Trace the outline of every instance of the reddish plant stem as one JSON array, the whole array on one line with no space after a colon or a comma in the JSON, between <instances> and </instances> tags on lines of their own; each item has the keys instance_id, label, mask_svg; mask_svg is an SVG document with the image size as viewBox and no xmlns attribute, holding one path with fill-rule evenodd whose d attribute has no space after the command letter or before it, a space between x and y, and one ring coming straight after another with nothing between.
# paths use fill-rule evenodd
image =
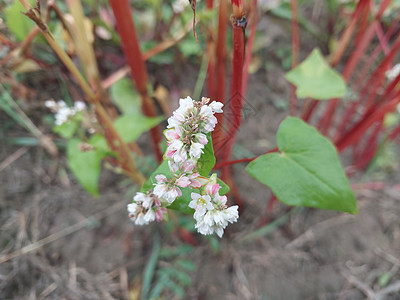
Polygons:
<instances>
[{"instance_id":1,"label":"reddish plant stem","mask_svg":"<svg viewBox=\"0 0 400 300\"><path fill-rule=\"evenodd\" d=\"M332 54L331 64L332 66L336 66L339 62L342 57L345 50L350 41L354 31L356 27L357 22L360 16L362 10L365 5L369 5L369 0L360 0L357 5L357 6L350 19L350 21L346 27L340 39L337 47L333 55Z\"/></svg>"},{"instance_id":2,"label":"reddish plant stem","mask_svg":"<svg viewBox=\"0 0 400 300\"><path fill-rule=\"evenodd\" d=\"M377 36L380 44L380 46L383 51L385 55L388 55L389 51L388 42L388 38L387 40L386 36L383 31L382 27L380 23L379 22L375 28Z\"/></svg>"},{"instance_id":3,"label":"reddish plant stem","mask_svg":"<svg viewBox=\"0 0 400 300\"><path fill-rule=\"evenodd\" d=\"M375 34L376 28L382 15L384 11L390 3L390 1L382 1L380 5L379 11L375 17L374 21L370 24L363 34L361 39L357 46L356 50L352 54L352 55L346 64L345 69L343 72L343 76L346 81L348 80L356 65L361 58L367 47L370 43ZM321 118L318 127L322 133L326 133L331 124L339 99L333 99L329 104L325 112ZM369 7L370 1L366 1ZM361 0L359 3L363 2Z\"/></svg>"},{"instance_id":4,"label":"reddish plant stem","mask_svg":"<svg viewBox=\"0 0 400 300\"><path fill-rule=\"evenodd\" d=\"M235 19L233 26L233 54L231 88L231 94L229 110L230 110L230 125L228 131L225 136L225 141L226 149L223 154L224 156L223 160L229 160L237 132L241 124L241 115L243 104L244 99L241 93L242 91L243 64L244 62L244 53L245 39L244 28L237 24Z\"/></svg>"},{"instance_id":5,"label":"reddish plant stem","mask_svg":"<svg viewBox=\"0 0 400 300\"><path fill-rule=\"evenodd\" d=\"M357 162L353 167L357 169L361 169L368 165L370 162L374 157L379 147L378 140L378 136L383 126L383 118L381 118L378 123L372 131L369 138L366 141L362 154L357 157L354 158L354 160L358 160L358 164ZM359 147L357 148L360 148L360 144L359 144L354 145Z\"/></svg>"},{"instance_id":6,"label":"reddish plant stem","mask_svg":"<svg viewBox=\"0 0 400 300\"><path fill-rule=\"evenodd\" d=\"M233 165L234 164L246 162L250 162L254 160L260 156L254 156L256 157L249 158L245 158L237 160L223 162L216 164L213 168L213 169L217 169L221 168L225 166ZM278 150L278 148L275 148L268 151L261 155L269 154L267 153L277 152Z\"/></svg>"},{"instance_id":7,"label":"reddish plant stem","mask_svg":"<svg viewBox=\"0 0 400 300\"><path fill-rule=\"evenodd\" d=\"M213 70L216 83L213 87L211 91L211 97L222 103L225 103L226 75L226 36L228 24L227 20L228 18L228 13L227 0L220 0L219 8L218 31L218 35L216 45L216 59L215 70ZM217 114L216 118L218 122L212 134L212 138L216 145L223 145L223 122L224 124L223 114ZM217 159L220 157L217 151Z\"/></svg>"},{"instance_id":8,"label":"reddish plant stem","mask_svg":"<svg viewBox=\"0 0 400 300\"><path fill-rule=\"evenodd\" d=\"M252 52L256 31L258 22L257 7L257 0L253 0L252 7L252 16L250 20L251 24L251 27L250 34L246 42L246 47L244 64L243 73L242 91L242 95L245 96L247 91L247 87L249 74L249 68L252 58Z\"/></svg>"},{"instance_id":9,"label":"reddish plant stem","mask_svg":"<svg viewBox=\"0 0 400 300\"><path fill-rule=\"evenodd\" d=\"M220 163L216 164L213 168L214 169L218 169L227 166L240 163L253 161L253 160L257 158L258 156L251 158L238 159L240 160L227 161Z\"/></svg>"},{"instance_id":10,"label":"reddish plant stem","mask_svg":"<svg viewBox=\"0 0 400 300\"><path fill-rule=\"evenodd\" d=\"M358 76L360 78L356 81L354 91L359 91L362 84L364 84L366 78L371 69L373 64L383 49L381 44L374 49L374 50L372 54L368 56L368 59ZM384 35L384 40L388 41L392 36L395 31L397 30L398 25L397 23L393 23L388 30L385 36ZM385 56L389 54L385 52ZM391 50L387 49L388 53ZM380 24L377 25L380 27Z\"/></svg>"},{"instance_id":11,"label":"reddish plant stem","mask_svg":"<svg viewBox=\"0 0 400 300\"><path fill-rule=\"evenodd\" d=\"M273 194L272 194L269 199L268 203L265 209L265 211L259 223L258 227L261 227L267 225L270 221L270 216L274 207L278 200L276 196Z\"/></svg>"},{"instance_id":12,"label":"reddish plant stem","mask_svg":"<svg viewBox=\"0 0 400 300\"><path fill-rule=\"evenodd\" d=\"M370 110L372 105L372 100L368 100L375 98L378 90L379 85L375 84L382 82L384 78L385 73L388 66L391 62L400 48L400 35L397 39L390 52L379 65L376 69L371 75L360 94L360 99L350 107L346 111L342 120L336 132L334 140L338 140L343 132L346 130L346 126L354 115L356 111L358 106L360 105L367 99L368 104L366 106L367 110ZM385 90L381 98L380 103L386 99L388 99L397 84L400 80L398 75ZM371 86L373 89L368 97L368 92Z\"/></svg>"},{"instance_id":13,"label":"reddish plant stem","mask_svg":"<svg viewBox=\"0 0 400 300\"><path fill-rule=\"evenodd\" d=\"M337 148L339 152L343 150L361 137L371 125L383 118L385 114L394 110L400 101L400 92L397 92L395 96L387 103L376 108L374 108L367 112L362 119L353 126L349 131L345 132L339 140L335 143Z\"/></svg>"},{"instance_id":14,"label":"reddish plant stem","mask_svg":"<svg viewBox=\"0 0 400 300\"><path fill-rule=\"evenodd\" d=\"M370 3L369 5L365 5L362 10L360 16L358 30L355 37L355 44L357 44L360 42L364 35L368 24L368 19L370 11L371 5Z\"/></svg>"},{"instance_id":15,"label":"reddish plant stem","mask_svg":"<svg viewBox=\"0 0 400 300\"><path fill-rule=\"evenodd\" d=\"M375 20L368 28L362 39L352 54L350 58L347 62L344 70L342 75L344 80L348 81L352 73L358 62L361 58L366 49L373 37L375 32L374 28L376 25ZM340 100L336 98L330 101L324 113L320 119L317 126L320 131L325 135L329 128L333 119L336 108Z\"/></svg>"},{"instance_id":16,"label":"reddish plant stem","mask_svg":"<svg viewBox=\"0 0 400 300\"><path fill-rule=\"evenodd\" d=\"M299 58L299 39L298 16L298 11L297 0L291 0L291 5L292 19L291 23L292 27L292 69L293 69L297 66ZM290 114L294 117L297 113L297 98L295 93L296 87L292 84L290 84Z\"/></svg>"},{"instance_id":17,"label":"reddish plant stem","mask_svg":"<svg viewBox=\"0 0 400 300\"><path fill-rule=\"evenodd\" d=\"M375 19L380 20L384 12L390 4L393 1L391 0L383 0L380 5L379 11L378 12L376 16L375 15Z\"/></svg>"},{"instance_id":18,"label":"reddish plant stem","mask_svg":"<svg viewBox=\"0 0 400 300\"><path fill-rule=\"evenodd\" d=\"M331 66L333 67L337 65L342 57L347 47L351 40L351 38L356 27L357 22L363 7L369 3L369 0L360 0L358 3L356 8L351 17L349 22L339 40L339 42L331 58ZM313 99L308 109L303 110L301 118L307 122L309 121L314 111L320 102Z\"/></svg>"},{"instance_id":19,"label":"reddish plant stem","mask_svg":"<svg viewBox=\"0 0 400 300\"><path fill-rule=\"evenodd\" d=\"M139 45L139 43L131 13L131 8L128 0L109 0L115 17L118 31L120 35L124 52L131 70L132 76L136 84L136 88L141 96L142 102L142 108L145 115L151 117L156 117L156 110L154 104L148 94L147 87L148 89L148 75ZM152 139L154 151L158 162L162 162L162 154L158 146L161 139L161 135L158 126L157 126L150 130Z\"/></svg>"}]
</instances>

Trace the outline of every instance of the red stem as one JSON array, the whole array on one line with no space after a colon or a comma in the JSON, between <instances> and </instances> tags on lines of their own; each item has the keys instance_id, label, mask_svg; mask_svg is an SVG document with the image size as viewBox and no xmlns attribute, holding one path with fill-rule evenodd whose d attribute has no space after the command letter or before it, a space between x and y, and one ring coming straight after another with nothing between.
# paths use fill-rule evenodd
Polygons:
<instances>
[{"instance_id":1,"label":"red stem","mask_svg":"<svg viewBox=\"0 0 400 300\"><path fill-rule=\"evenodd\" d=\"M335 51L332 55L331 62L331 66L333 67L337 65L342 57L350 41L354 31L356 27L357 22L363 7L369 3L369 0L360 0L357 5L357 6L350 19L350 20L341 36L337 47ZM315 100L314 99L308 109L304 110L302 114L302 118L307 122L309 121L314 111L320 102Z\"/></svg>"},{"instance_id":2,"label":"red stem","mask_svg":"<svg viewBox=\"0 0 400 300\"><path fill-rule=\"evenodd\" d=\"M212 9L213 7L213 0L206 0L206 5L207 9Z\"/></svg>"},{"instance_id":3,"label":"red stem","mask_svg":"<svg viewBox=\"0 0 400 300\"><path fill-rule=\"evenodd\" d=\"M292 26L292 69L293 69L297 66L299 57L299 40L298 17L298 13L297 0L291 0L291 4L292 20L291 24ZM297 102L297 98L295 92L295 87L292 83L290 86L290 113L293 117L297 114L296 110Z\"/></svg>"},{"instance_id":4,"label":"red stem","mask_svg":"<svg viewBox=\"0 0 400 300\"><path fill-rule=\"evenodd\" d=\"M361 137L371 125L383 118L385 114L394 110L400 101L400 90L389 102L377 108L372 109L365 114L362 120L356 123L349 131L345 132L341 138L335 143L337 148L339 152L343 150Z\"/></svg>"},{"instance_id":5,"label":"red stem","mask_svg":"<svg viewBox=\"0 0 400 300\"><path fill-rule=\"evenodd\" d=\"M344 70L342 75L345 81L348 81L352 73L358 62L361 58L366 49L373 37L375 32L374 28L376 24L375 20L368 28L362 39L352 54L350 58L347 62ZM339 99L332 99L329 103L317 126L320 131L325 135L329 128L333 119L336 108L339 102Z\"/></svg>"},{"instance_id":6,"label":"red stem","mask_svg":"<svg viewBox=\"0 0 400 300\"><path fill-rule=\"evenodd\" d=\"M374 99L377 93L379 85L375 84L381 82L384 78L385 73L388 66L391 62L400 48L400 36L399 36L390 52L379 65L371 75L360 94L359 100L349 107L345 113L343 118L336 132L334 140L338 140L343 132L345 131L346 126L349 122L353 116L358 106L367 99L366 110L370 110L373 101L368 99ZM385 90L379 101L381 103L387 99L388 99L397 84L400 80L398 75ZM369 97L367 98L369 90L371 86L374 88L371 92Z\"/></svg>"},{"instance_id":7,"label":"red stem","mask_svg":"<svg viewBox=\"0 0 400 300\"><path fill-rule=\"evenodd\" d=\"M148 85L148 76L146 68L139 45L139 41L137 35L131 12L129 0L108 0L113 10L116 21L117 28L120 35L124 52L131 70L131 74L136 84L136 88L141 96L142 102L142 108L145 115L151 117L156 117L156 110L154 104L149 96L147 91ZM154 149L158 161L162 162L162 154L158 146L161 140L161 135L158 126L157 126L150 130Z\"/></svg>"},{"instance_id":8,"label":"red stem","mask_svg":"<svg viewBox=\"0 0 400 300\"><path fill-rule=\"evenodd\" d=\"M241 115L244 99L241 93L242 92L243 72L244 55L245 45L245 35L244 28L238 24L237 20L233 20L233 58L232 65L231 94L229 109L230 111L230 126L225 136L225 146L222 155L224 155L223 160L229 160L237 132L241 124Z\"/></svg>"},{"instance_id":9,"label":"red stem","mask_svg":"<svg viewBox=\"0 0 400 300\"><path fill-rule=\"evenodd\" d=\"M214 74L213 78L215 78L216 82L212 90L209 90L212 98L222 103L225 103L226 75L226 36L228 24L227 20L228 18L228 13L227 0L220 0L219 9L218 32L218 36L216 44L216 60ZM212 134L212 138L215 145L220 145L214 148L217 150L220 149L223 144L223 129L222 129L224 118L223 120L224 115L220 114L217 114L217 120L218 122ZM217 152L216 155L218 160L221 153Z\"/></svg>"}]
</instances>

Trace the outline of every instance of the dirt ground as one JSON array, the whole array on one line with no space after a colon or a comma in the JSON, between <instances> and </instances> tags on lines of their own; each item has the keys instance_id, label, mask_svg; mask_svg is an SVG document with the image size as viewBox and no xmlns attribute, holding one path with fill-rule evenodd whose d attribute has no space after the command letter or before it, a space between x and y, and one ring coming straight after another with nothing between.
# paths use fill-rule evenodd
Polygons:
<instances>
[{"instance_id":1,"label":"dirt ground","mask_svg":"<svg viewBox=\"0 0 400 300\"><path fill-rule=\"evenodd\" d=\"M400 201L399 168L395 163L390 174L386 172L381 185L354 185L360 213L356 216L306 208L290 211L282 204L277 204L271 216L272 225L264 229L264 234L254 237L270 195L266 187L252 179L244 170L244 164L234 166L234 177L246 206L237 223L230 226L222 240L207 239L195 234L197 245L184 255L197 267L187 273L191 280L182 298L166 288L161 299L300 299L400 299ZM38 147L28 148L9 145L1 136L0 145L0 299L137 299L144 279L143 273L150 260L157 236L161 237L161 250L178 249L183 243L176 232L170 232L164 224L156 224L146 227L134 227L127 217L126 205L132 197L132 191L124 178L105 170L100 179L102 196L96 199L89 196L79 185L67 169L65 160L62 156L56 164ZM250 76L249 91L246 97L246 115L239 133L234 155L238 158L260 154L274 145L276 128L288 111L278 105L281 99L287 99L288 89L280 67L277 63L267 72L261 70ZM173 265L172 260L159 257L157 269ZM271 36L271 42L279 40L280 32L277 28ZM374 173L362 178L366 182L375 181ZM194 81L181 81L179 85L191 87ZM0 114L0 125L7 121L4 114ZM145 146L147 142L145 135L138 142ZM264 28L280 27L267 22ZM186 72L195 69L187 65Z\"/></svg>"}]
</instances>

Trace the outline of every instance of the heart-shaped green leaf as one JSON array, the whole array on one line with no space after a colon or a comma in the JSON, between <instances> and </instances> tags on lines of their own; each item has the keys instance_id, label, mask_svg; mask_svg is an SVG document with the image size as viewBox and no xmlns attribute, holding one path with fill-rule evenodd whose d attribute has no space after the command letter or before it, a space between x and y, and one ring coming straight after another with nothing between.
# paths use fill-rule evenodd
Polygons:
<instances>
[{"instance_id":1,"label":"heart-shaped green leaf","mask_svg":"<svg viewBox=\"0 0 400 300\"><path fill-rule=\"evenodd\" d=\"M5 16L8 29L13 33L18 41L23 41L28 34L31 29L35 26L34 22L20 12L26 11L22 4L18 1L13 1L13 4L5 9ZM33 1L28 1L32 4Z\"/></svg>"},{"instance_id":2,"label":"heart-shaped green leaf","mask_svg":"<svg viewBox=\"0 0 400 300\"><path fill-rule=\"evenodd\" d=\"M101 166L101 160L105 157L106 153L104 150L100 149L99 150L95 149L90 151L81 151L79 145L83 142L77 139L69 139L67 147L67 154L68 164L70 168L78 180L82 185L91 195L95 196L99 196L98 189L98 179L100 174Z\"/></svg>"},{"instance_id":3,"label":"heart-shaped green leaf","mask_svg":"<svg viewBox=\"0 0 400 300\"><path fill-rule=\"evenodd\" d=\"M302 98L310 97L317 100L325 100L333 98L339 98L344 96L346 89L346 84L341 75L329 66L323 57L319 49L314 49L310 55L299 65L285 75L286 79L297 87L296 92L297 97Z\"/></svg>"},{"instance_id":4,"label":"heart-shaped green leaf","mask_svg":"<svg viewBox=\"0 0 400 300\"><path fill-rule=\"evenodd\" d=\"M116 119L114 124L116 129L119 133L124 141L127 143L135 141L141 134L149 130L161 122L165 118L161 117L147 117L140 114L136 114L134 115L123 115Z\"/></svg>"},{"instance_id":5,"label":"heart-shaped green leaf","mask_svg":"<svg viewBox=\"0 0 400 300\"><path fill-rule=\"evenodd\" d=\"M128 115L137 114L141 114L142 110L141 105L141 100L139 94L135 90L131 80L124 78L118 81L111 86L110 90L112 99L116 103L118 107L123 113Z\"/></svg>"},{"instance_id":6,"label":"heart-shaped green leaf","mask_svg":"<svg viewBox=\"0 0 400 300\"><path fill-rule=\"evenodd\" d=\"M272 153L261 156L247 166L246 171L256 179L271 188L278 199L288 205L299 206L304 206L341 211L357 214L357 207L355 198L347 178L342 168L335 148L331 142L320 134L316 129L297 118L287 117L280 125L277 135L277 143L281 153Z\"/></svg>"}]
</instances>

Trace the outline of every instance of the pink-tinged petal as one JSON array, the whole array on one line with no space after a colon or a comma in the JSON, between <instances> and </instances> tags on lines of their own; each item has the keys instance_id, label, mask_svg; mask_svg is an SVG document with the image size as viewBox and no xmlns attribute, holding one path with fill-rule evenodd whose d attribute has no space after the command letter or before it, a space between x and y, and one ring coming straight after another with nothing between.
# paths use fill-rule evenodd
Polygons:
<instances>
[{"instance_id":1,"label":"pink-tinged petal","mask_svg":"<svg viewBox=\"0 0 400 300\"><path fill-rule=\"evenodd\" d=\"M163 213L159 210L157 210L156 213L156 221L158 222L162 221L163 217Z\"/></svg>"},{"instance_id":2,"label":"pink-tinged petal","mask_svg":"<svg viewBox=\"0 0 400 300\"><path fill-rule=\"evenodd\" d=\"M213 195L217 193L218 193L219 189L220 189L220 185L218 184L207 184L206 189L207 193Z\"/></svg>"},{"instance_id":3,"label":"pink-tinged petal","mask_svg":"<svg viewBox=\"0 0 400 300\"><path fill-rule=\"evenodd\" d=\"M181 176L177 181L176 179L176 185L180 186L178 187L183 187L183 188L187 187L190 183L190 179L189 178L185 176Z\"/></svg>"},{"instance_id":4,"label":"pink-tinged petal","mask_svg":"<svg viewBox=\"0 0 400 300\"><path fill-rule=\"evenodd\" d=\"M205 134L199 133L197 134L196 135L196 140L200 143L204 145L206 145L208 143L207 136Z\"/></svg>"},{"instance_id":5,"label":"pink-tinged petal","mask_svg":"<svg viewBox=\"0 0 400 300\"><path fill-rule=\"evenodd\" d=\"M172 173L176 173L179 169L179 165L173 161L168 161L169 168Z\"/></svg>"},{"instance_id":6,"label":"pink-tinged petal","mask_svg":"<svg viewBox=\"0 0 400 300\"><path fill-rule=\"evenodd\" d=\"M171 158L173 158L174 154L178 151L174 150L167 150L166 155L166 157Z\"/></svg>"},{"instance_id":7,"label":"pink-tinged petal","mask_svg":"<svg viewBox=\"0 0 400 300\"><path fill-rule=\"evenodd\" d=\"M194 168L196 165L197 161L192 159L190 159L186 160L186 161L182 163L181 168L185 173L191 172Z\"/></svg>"},{"instance_id":8,"label":"pink-tinged petal","mask_svg":"<svg viewBox=\"0 0 400 300\"><path fill-rule=\"evenodd\" d=\"M155 178L159 184L161 182L163 183L167 182L167 180L166 176L162 175L163 174L159 174L155 176Z\"/></svg>"},{"instance_id":9,"label":"pink-tinged petal","mask_svg":"<svg viewBox=\"0 0 400 300\"><path fill-rule=\"evenodd\" d=\"M201 187L201 183L197 180L193 179L195 180L191 180L190 183L189 187L190 186L192 188L199 188Z\"/></svg>"},{"instance_id":10,"label":"pink-tinged petal","mask_svg":"<svg viewBox=\"0 0 400 300\"><path fill-rule=\"evenodd\" d=\"M227 197L224 195L225 196L220 196L219 201L220 201L222 205L226 205L227 201Z\"/></svg>"},{"instance_id":11,"label":"pink-tinged petal","mask_svg":"<svg viewBox=\"0 0 400 300\"><path fill-rule=\"evenodd\" d=\"M165 137L169 140L173 140L180 139L181 135L180 137L179 131L174 128L173 128L166 130L164 133Z\"/></svg>"}]
</instances>

